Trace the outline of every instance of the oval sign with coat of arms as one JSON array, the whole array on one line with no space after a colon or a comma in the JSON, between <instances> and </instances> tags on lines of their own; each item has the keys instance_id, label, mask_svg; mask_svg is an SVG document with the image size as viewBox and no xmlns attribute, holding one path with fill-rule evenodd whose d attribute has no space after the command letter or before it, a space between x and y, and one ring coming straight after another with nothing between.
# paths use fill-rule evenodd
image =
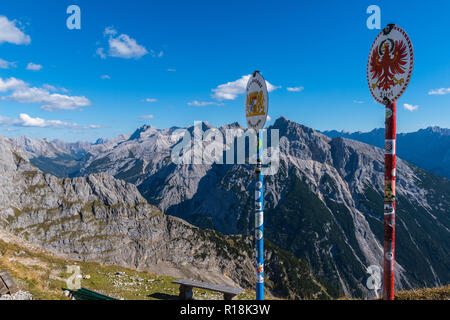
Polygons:
<instances>
[{"instance_id":1,"label":"oval sign with coat of arms","mask_svg":"<svg viewBox=\"0 0 450 320\"><path fill-rule=\"evenodd\" d=\"M372 46L369 56L367 67L367 79L370 90L374 98L380 103L385 104L389 101L392 102L397 100L403 93L409 84L413 68L414 57L412 44L408 36L404 30L390 23L384 30L379 33Z\"/></svg>"},{"instance_id":2,"label":"oval sign with coat of arms","mask_svg":"<svg viewBox=\"0 0 450 320\"><path fill-rule=\"evenodd\" d=\"M245 104L246 116L248 128L254 129L257 132L263 128L265 124L268 113L268 93L266 83L264 79L260 73L256 71L251 75L247 84L246 93L246 99Z\"/></svg>"}]
</instances>

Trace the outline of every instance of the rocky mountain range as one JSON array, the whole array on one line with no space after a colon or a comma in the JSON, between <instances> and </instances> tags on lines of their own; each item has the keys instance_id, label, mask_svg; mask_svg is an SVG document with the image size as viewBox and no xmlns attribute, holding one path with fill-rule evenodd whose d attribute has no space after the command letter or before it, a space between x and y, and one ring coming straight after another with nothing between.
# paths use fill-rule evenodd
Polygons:
<instances>
[{"instance_id":1,"label":"rocky mountain range","mask_svg":"<svg viewBox=\"0 0 450 320\"><path fill-rule=\"evenodd\" d=\"M53 252L65 255L71 259L86 261L93 261L151 271L155 273L208 281L214 283L253 288L255 276L253 267L254 253L251 236L225 236L213 230L201 230L180 219L164 214L145 200L134 185L102 173L82 177L61 179L41 171L27 160L27 152L13 145L8 139L0 137L0 228ZM268 263L266 267L268 290L276 296L292 298L329 298L330 296L320 282L316 280L306 262L268 243L265 253Z\"/></svg>"},{"instance_id":2,"label":"rocky mountain range","mask_svg":"<svg viewBox=\"0 0 450 320\"><path fill-rule=\"evenodd\" d=\"M322 282L331 296L366 296L370 293L366 285L368 265L382 266L384 150L364 143L342 137L330 138L314 130L284 118L279 118L268 130L279 129L280 144L280 168L274 176L265 176L265 238L310 266L317 280ZM87 181L93 177L113 177L133 184L147 201L169 215L178 217L204 229L213 229L229 235L249 236L253 234L254 214L253 166L248 164L204 164L176 165L171 159L171 152L180 142L183 136L176 134L178 127L161 130L145 125L131 135L82 147L66 145L53 154L47 152L42 142L31 139L26 146L20 141L11 138L8 142L24 152L24 156L41 169L56 175L78 177ZM396 287L402 289L448 284L450 280L450 181L398 158L397 167ZM240 129L236 123L219 128L222 132L228 128ZM202 130L211 129L209 125L203 124Z\"/></svg>"},{"instance_id":3,"label":"rocky mountain range","mask_svg":"<svg viewBox=\"0 0 450 320\"><path fill-rule=\"evenodd\" d=\"M450 129L441 128L435 126L408 133L397 133L397 153L399 157L420 167L427 170L450 179ZM348 138L370 144L380 148L384 148L385 130L381 129L375 129L369 132L356 132L352 133L334 130L321 132L331 138L340 137Z\"/></svg>"}]
</instances>

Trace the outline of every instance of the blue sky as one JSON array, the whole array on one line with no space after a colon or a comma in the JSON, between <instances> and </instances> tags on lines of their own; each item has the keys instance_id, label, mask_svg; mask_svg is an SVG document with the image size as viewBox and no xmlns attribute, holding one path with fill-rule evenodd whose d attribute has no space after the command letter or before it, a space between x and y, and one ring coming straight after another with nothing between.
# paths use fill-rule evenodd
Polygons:
<instances>
[{"instance_id":1,"label":"blue sky","mask_svg":"<svg viewBox=\"0 0 450 320\"><path fill-rule=\"evenodd\" d=\"M30 1L16 0L1 4L0 11L0 131L1 135L57 138L69 141L93 141L100 137L111 138L123 133L130 133L145 123L161 128L192 125L195 120L207 121L216 126L236 121L245 125L244 98L241 92L244 76L258 69L272 86L269 99L270 125L280 115L319 130L368 131L377 127L384 127L384 108L371 97L366 80L366 64L371 44L380 30L369 30L366 25L368 5L378 5L381 10L381 26L394 22L407 31L414 45L415 65L410 85L398 102L398 132L407 132L434 125L450 128L450 18L450 2L445 0L424 2L398 1L259 1L257 6L254 1L106 1L60 0ZM73 3L81 8L81 30L68 30L66 8ZM413 112L404 108L404 104L418 107Z\"/></svg>"}]
</instances>

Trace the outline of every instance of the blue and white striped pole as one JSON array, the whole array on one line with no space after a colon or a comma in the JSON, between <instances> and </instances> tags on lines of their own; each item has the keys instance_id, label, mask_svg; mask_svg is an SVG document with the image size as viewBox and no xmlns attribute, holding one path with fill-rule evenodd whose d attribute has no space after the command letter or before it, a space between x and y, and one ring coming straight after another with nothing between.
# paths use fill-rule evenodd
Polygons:
<instances>
[{"instance_id":1,"label":"blue and white striped pole","mask_svg":"<svg viewBox=\"0 0 450 320\"><path fill-rule=\"evenodd\" d=\"M264 253L263 238L263 182L262 163L260 157L262 150L262 141L260 138L260 133L258 130L257 135L257 163L255 169L256 180L255 189L255 231L256 253L256 300L264 300L264 258L263 251Z\"/></svg>"}]
</instances>

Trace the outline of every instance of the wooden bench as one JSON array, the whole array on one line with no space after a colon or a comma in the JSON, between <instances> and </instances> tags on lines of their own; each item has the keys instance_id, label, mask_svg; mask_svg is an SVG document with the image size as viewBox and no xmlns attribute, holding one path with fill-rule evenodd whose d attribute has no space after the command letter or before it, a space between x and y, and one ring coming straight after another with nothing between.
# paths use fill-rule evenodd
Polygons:
<instances>
[{"instance_id":1,"label":"wooden bench","mask_svg":"<svg viewBox=\"0 0 450 320\"><path fill-rule=\"evenodd\" d=\"M63 291L67 293L71 297L76 300L117 300L117 299L107 296L91 290L84 288L74 290L63 288L62 289Z\"/></svg>"},{"instance_id":2,"label":"wooden bench","mask_svg":"<svg viewBox=\"0 0 450 320\"><path fill-rule=\"evenodd\" d=\"M236 296L244 290L239 288L217 285L184 279L173 280L172 283L180 285L179 290L179 298L182 300L193 300L193 292L192 290L194 287L223 293L224 297L224 300L232 300Z\"/></svg>"},{"instance_id":3,"label":"wooden bench","mask_svg":"<svg viewBox=\"0 0 450 320\"><path fill-rule=\"evenodd\" d=\"M18 288L15 282L10 275L6 270L2 270L4 271L0 271L0 295L9 294L13 294L17 292Z\"/></svg>"}]
</instances>

